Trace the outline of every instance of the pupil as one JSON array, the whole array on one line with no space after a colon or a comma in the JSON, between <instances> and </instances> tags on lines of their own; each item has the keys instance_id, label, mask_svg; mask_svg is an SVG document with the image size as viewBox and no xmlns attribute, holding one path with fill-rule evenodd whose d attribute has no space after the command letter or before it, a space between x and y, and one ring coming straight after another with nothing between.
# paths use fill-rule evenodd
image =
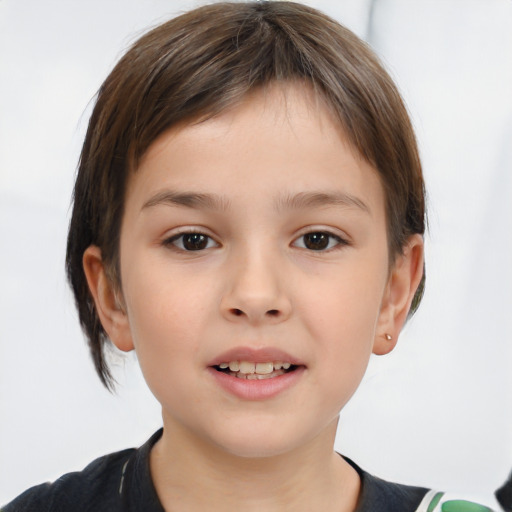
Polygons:
<instances>
[{"instance_id":1,"label":"pupil","mask_svg":"<svg viewBox=\"0 0 512 512\"><path fill-rule=\"evenodd\" d=\"M304 236L305 245L308 249L315 250L322 250L328 247L329 241L329 236L324 233L310 233Z\"/></svg>"},{"instance_id":2,"label":"pupil","mask_svg":"<svg viewBox=\"0 0 512 512\"><path fill-rule=\"evenodd\" d=\"M184 235L183 240L183 245L186 249L191 251L204 249L207 245L207 236L197 233L188 234Z\"/></svg>"}]
</instances>

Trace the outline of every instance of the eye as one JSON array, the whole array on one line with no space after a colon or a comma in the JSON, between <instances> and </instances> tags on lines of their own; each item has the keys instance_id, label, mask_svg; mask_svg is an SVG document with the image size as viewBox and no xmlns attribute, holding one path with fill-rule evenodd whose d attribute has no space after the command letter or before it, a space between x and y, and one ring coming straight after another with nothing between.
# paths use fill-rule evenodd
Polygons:
<instances>
[{"instance_id":1,"label":"eye","mask_svg":"<svg viewBox=\"0 0 512 512\"><path fill-rule=\"evenodd\" d=\"M298 238L293 244L294 246L314 251L326 251L340 245L347 245L347 242L338 236L328 232L317 231L319 232L313 232L307 233Z\"/></svg>"},{"instance_id":2,"label":"eye","mask_svg":"<svg viewBox=\"0 0 512 512\"><path fill-rule=\"evenodd\" d=\"M173 246L179 250L188 251L200 251L218 246L218 244L209 236L199 232L191 232L189 233L182 233L171 237L163 242L167 246Z\"/></svg>"}]
</instances>

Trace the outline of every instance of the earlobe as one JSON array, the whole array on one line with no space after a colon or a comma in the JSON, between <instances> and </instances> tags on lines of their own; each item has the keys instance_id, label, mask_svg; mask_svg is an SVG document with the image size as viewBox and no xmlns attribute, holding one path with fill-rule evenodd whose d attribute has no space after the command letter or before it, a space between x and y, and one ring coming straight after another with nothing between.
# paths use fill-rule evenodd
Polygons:
<instances>
[{"instance_id":1,"label":"earlobe","mask_svg":"<svg viewBox=\"0 0 512 512\"><path fill-rule=\"evenodd\" d=\"M90 245L84 253L82 262L89 288L95 304L96 311L103 327L109 338L118 349L128 352L134 349L128 319L122 299L119 295L114 284L107 274L101 255L101 250L96 246Z\"/></svg>"},{"instance_id":2,"label":"earlobe","mask_svg":"<svg viewBox=\"0 0 512 512\"><path fill-rule=\"evenodd\" d=\"M422 236L417 234L410 237L402 254L397 257L389 277L382 303L374 342L373 353L379 355L387 354L395 347L400 332L406 320L415 294L423 275L423 263L424 245Z\"/></svg>"}]
</instances>

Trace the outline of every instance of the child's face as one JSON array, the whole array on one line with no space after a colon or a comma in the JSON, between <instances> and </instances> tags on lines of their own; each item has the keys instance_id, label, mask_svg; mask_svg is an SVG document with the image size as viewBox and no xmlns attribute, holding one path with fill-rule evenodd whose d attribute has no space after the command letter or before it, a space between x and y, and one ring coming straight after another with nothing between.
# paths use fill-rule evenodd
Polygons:
<instances>
[{"instance_id":1,"label":"child's face","mask_svg":"<svg viewBox=\"0 0 512 512\"><path fill-rule=\"evenodd\" d=\"M200 124L176 127L161 137L150 148L128 185L120 244L123 313L125 320L111 336L118 346L128 351L134 345L147 382L164 409L164 426L231 453L246 456L274 455L326 437L332 442L338 414L354 392L363 375L376 338L384 337L388 315L389 275L384 196L376 171L353 151L323 105L315 103L309 91L297 87L273 88L250 97L241 107ZM292 372L277 371L268 379L244 379L218 371L216 364L291 362ZM271 371L270 365L260 365L259 372Z\"/></svg>"}]
</instances>

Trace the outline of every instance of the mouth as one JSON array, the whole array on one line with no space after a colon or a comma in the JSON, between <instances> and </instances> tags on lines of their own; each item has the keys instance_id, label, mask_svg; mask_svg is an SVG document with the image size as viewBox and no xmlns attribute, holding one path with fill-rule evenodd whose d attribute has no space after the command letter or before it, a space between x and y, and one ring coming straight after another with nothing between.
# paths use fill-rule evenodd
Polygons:
<instances>
[{"instance_id":1,"label":"mouth","mask_svg":"<svg viewBox=\"0 0 512 512\"><path fill-rule=\"evenodd\" d=\"M275 347L263 347L257 348L245 346L239 346L220 354L208 363L208 369L215 382L227 393L245 401L260 401L274 398L291 389L300 383L304 376L307 368L303 361Z\"/></svg>"},{"instance_id":2,"label":"mouth","mask_svg":"<svg viewBox=\"0 0 512 512\"><path fill-rule=\"evenodd\" d=\"M272 379L297 370L299 366L286 361L277 361L257 362L232 360L220 363L212 367L217 371L238 379L253 380L263 380Z\"/></svg>"}]
</instances>

